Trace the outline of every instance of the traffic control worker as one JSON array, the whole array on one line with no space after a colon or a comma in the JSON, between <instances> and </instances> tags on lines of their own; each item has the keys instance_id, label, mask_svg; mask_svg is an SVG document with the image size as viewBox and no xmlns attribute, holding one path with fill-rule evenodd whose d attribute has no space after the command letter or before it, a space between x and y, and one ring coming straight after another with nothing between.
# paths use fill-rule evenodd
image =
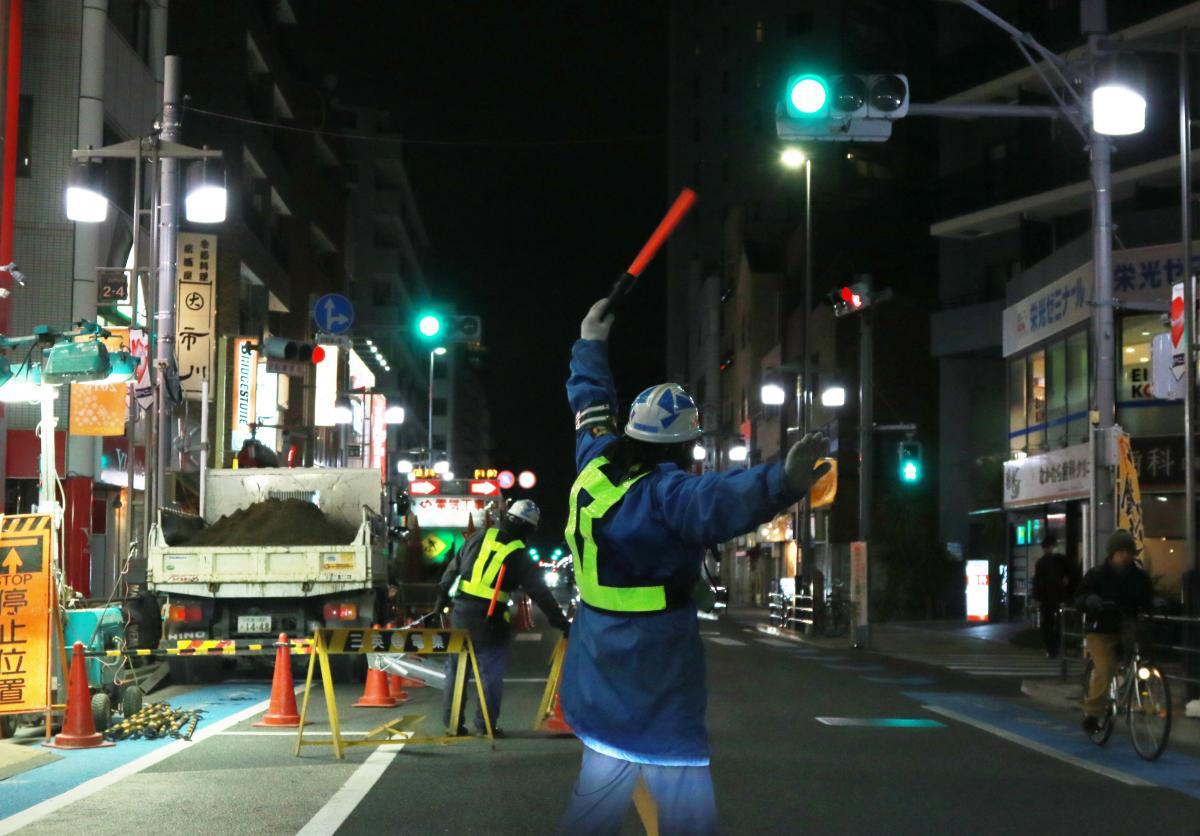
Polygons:
<instances>
[{"instance_id":1,"label":"traffic control worker","mask_svg":"<svg viewBox=\"0 0 1200 836\"><path fill-rule=\"evenodd\" d=\"M536 532L540 517L538 506L530 500L518 500L504 514L498 526L478 531L464 543L443 574L437 608L439 612L452 603L451 627L468 630L475 650L493 734L502 735L497 725L500 712L511 631L508 603L514 590L523 589L546 615L551 624L566 634L571 625L547 587L537 563L528 554L524 540ZM443 703L444 724L449 735L464 735L467 691L464 687L458 729L450 729L457 658L449 655L446 661L447 677ZM482 708L478 708L475 717L475 732L482 735L487 732ZM493 616L487 616L494 599L495 605Z\"/></svg>"},{"instance_id":2,"label":"traffic control worker","mask_svg":"<svg viewBox=\"0 0 1200 836\"><path fill-rule=\"evenodd\" d=\"M806 436L791 448L784 462L704 475L689 474L693 447L701 435L698 410L692 398L678 385L668 382L643 391L633 402L623 436L616 435L617 398L607 356L607 338L614 317L601 317L602 301L590 309L572 353L567 396L576 415L576 479L570 495L567 540L571 548L582 606L577 611L565 660L561 692L564 715L584 745L582 768L560 827L563 833L617 834L626 815L639 776L657 803L661 833L715 833L717 824L705 723L706 699L705 662L693 593L699 584L705 547L751 531L801 499L829 465L816 463L826 444L820 434Z\"/></svg>"}]
</instances>

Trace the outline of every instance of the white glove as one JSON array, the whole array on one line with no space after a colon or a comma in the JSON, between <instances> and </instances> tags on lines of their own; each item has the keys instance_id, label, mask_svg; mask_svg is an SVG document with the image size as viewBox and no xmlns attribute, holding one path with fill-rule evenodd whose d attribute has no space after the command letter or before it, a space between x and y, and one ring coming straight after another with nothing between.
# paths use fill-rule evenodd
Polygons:
<instances>
[{"instance_id":1,"label":"white glove","mask_svg":"<svg viewBox=\"0 0 1200 836\"><path fill-rule=\"evenodd\" d=\"M831 469L828 461L816 467L816 462L826 452L827 440L821 432L804 435L789 451L785 461L784 469L791 487L795 493L802 496L807 495L812 485Z\"/></svg>"},{"instance_id":2,"label":"white glove","mask_svg":"<svg viewBox=\"0 0 1200 836\"><path fill-rule=\"evenodd\" d=\"M587 340L606 341L615 318L614 314L610 312L601 319L601 312L608 299L603 299L592 305L581 324L581 338Z\"/></svg>"}]
</instances>

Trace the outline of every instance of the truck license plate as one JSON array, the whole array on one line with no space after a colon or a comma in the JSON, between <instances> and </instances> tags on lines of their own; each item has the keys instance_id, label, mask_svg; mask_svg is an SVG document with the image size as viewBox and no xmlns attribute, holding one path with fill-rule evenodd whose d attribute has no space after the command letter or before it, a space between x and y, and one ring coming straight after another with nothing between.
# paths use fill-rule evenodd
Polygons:
<instances>
[{"instance_id":1,"label":"truck license plate","mask_svg":"<svg viewBox=\"0 0 1200 836\"><path fill-rule=\"evenodd\" d=\"M256 616L238 616L237 621L237 628L239 633L271 633L272 621L271 616Z\"/></svg>"}]
</instances>

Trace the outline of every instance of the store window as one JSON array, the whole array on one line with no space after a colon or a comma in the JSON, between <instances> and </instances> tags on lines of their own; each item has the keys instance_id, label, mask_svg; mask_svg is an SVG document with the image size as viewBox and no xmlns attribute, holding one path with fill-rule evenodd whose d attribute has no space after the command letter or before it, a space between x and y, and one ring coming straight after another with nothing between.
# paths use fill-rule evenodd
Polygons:
<instances>
[{"instance_id":1,"label":"store window","mask_svg":"<svg viewBox=\"0 0 1200 836\"><path fill-rule=\"evenodd\" d=\"M1027 419L1025 394L1026 388L1026 358L1022 356L1009 361L1009 405L1010 413L1009 424L1011 449L1014 453L1026 451L1026 439Z\"/></svg>"},{"instance_id":2,"label":"store window","mask_svg":"<svg viewBox=\"0 0 1200 836\"><path fill-rule=\"evenodd\" d=\"M1119 329L1120 337L1118 387L1116 400L1118 409L1117 421L1125 429L1135 435L1167 435L1179 433L1181 407L1178 402L1165 402L1157 399L1152 389L1151 348L1153 336L1164 329L1159 314L1132 314L1121 318Z\"/></svg>"},{"instance_id":3,"label":"store window","mask_svg":"<svg viewBox=\"0 0 1200 836\"><path fill-rule=\"evenodd\" d=\"M1046 412L1047 408L1046 395L1046 357L1044 349L1029 353L1027 362L1028 374L1027 404L1028 412L1027 425L1028 429L1027 450L1031 453L1040 452L1046 448Z\"/></svg>"},{"instance_id":4,"label":"store window","mask_svg":"<svg viewBox=\"0 0 1200 836\"><path fill-rule=\"evenodd\" d=\"M1088 334L1086 330L1080 330L1066 338L1067 394L1067 445L1082 443L1088 441L1088 415L1090 408L1090 371Z\"/></svg>"},{"instance_id":5,"label":"store window","mask_svg":"<svg viewBox=\"0 0 1200 836\"><path fill-rule=\"evenodd\" d=\"M1047 422L1046 441L1048 448L1052 449L1067 446L1067 385L1066 362L1066 342L1061 340L1048 345L1046 349L1047 376L1046 385L1046 418Z\"/></svg>"}]
</instances>

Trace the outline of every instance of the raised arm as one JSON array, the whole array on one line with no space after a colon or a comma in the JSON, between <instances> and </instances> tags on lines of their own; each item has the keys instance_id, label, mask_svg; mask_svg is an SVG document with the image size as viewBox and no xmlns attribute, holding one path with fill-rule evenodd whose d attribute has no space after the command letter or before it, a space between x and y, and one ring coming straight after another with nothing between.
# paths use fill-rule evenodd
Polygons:
<instances>
[{"instance_id":1,"label":"raised arm","mask_svg":"<svg viewBox=\"0 0 1200 836\"><path fill-rule=\"evenodd\" d=\"M602 320L599 316L603 300L592 306L581 325L581 338L573 345L567 389L569 402L575 415L577 468L582 469L584 465L610 443L616 430L617 397L608 359L607 339L613 320L611 313Z\"/></svg>"}]
</instances>

